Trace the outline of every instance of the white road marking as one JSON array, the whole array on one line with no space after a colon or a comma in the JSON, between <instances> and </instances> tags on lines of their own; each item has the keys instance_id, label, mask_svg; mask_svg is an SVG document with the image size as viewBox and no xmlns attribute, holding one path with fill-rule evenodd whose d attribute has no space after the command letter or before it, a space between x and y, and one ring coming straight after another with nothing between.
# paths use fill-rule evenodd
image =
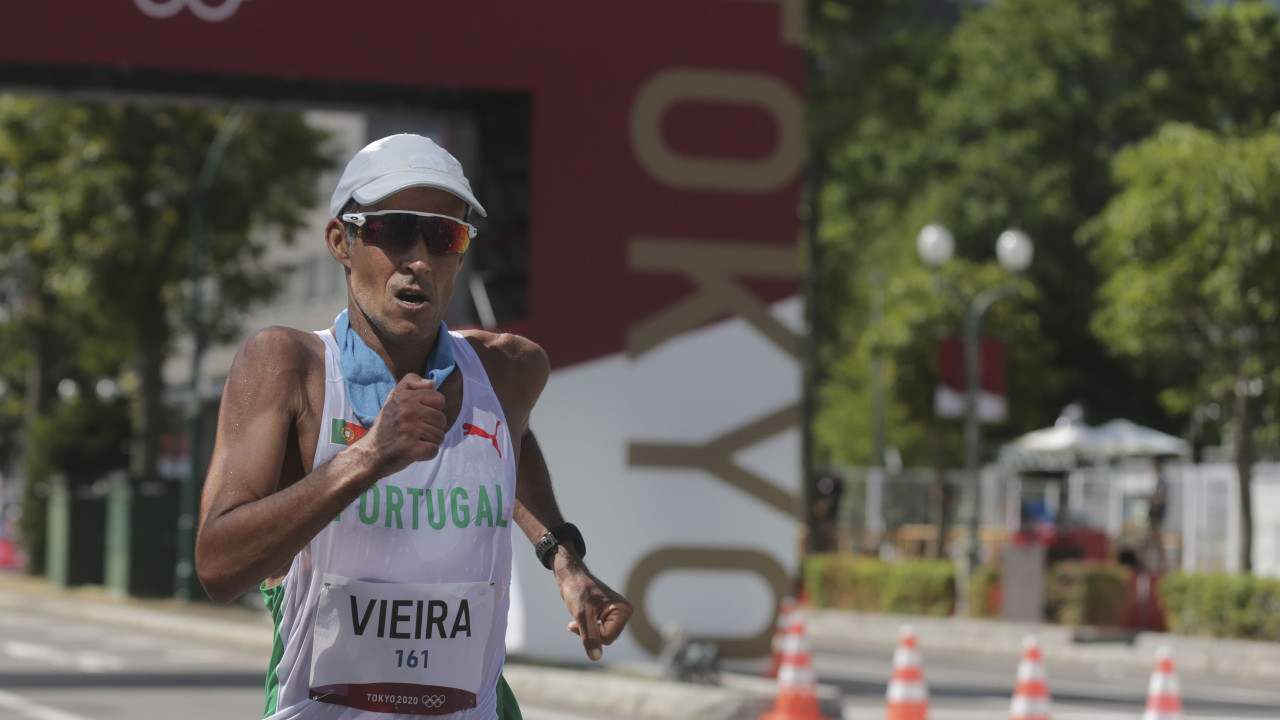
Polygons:
<instances>
[{"instance_id":1,"label":"white road marking","mask_svg":"<svg viewBox=\"0 0 1280 720\"><path fill-rule=\"evenodd\" d=\"M27 720L90 720L85 717L33 702L15 694L0 690L0 710L10 711Z\"/></svg>"},{"instance_id":2,"label":"white road marking","mask_svg":"<svg viewBox=\"0 0 1280 720\"><path fill-rule=\"evenodd\" d=\"M143 636L115 635L103 639L102 644L105 648L116 650L126 650L130 651L139 650L145 651L165 647L165 643L151 637Z\"/></svg>"},{"instance_id":3,"label":"white road marking","mask_svg":"<svg viewBox=\"0 0 1280 720\"><path fill-rule=\"evenodd\" d=\"M87 673L98 673L121 670L125 667L124 659L120 656L107 653L80 650L74 651L63 650L52 646L18 641L7 640L0 643L0 651L14 659L42 661L54 666L74 668Z\"/></svg>"},{"instance_id":4,"label":"white road marking","mask_svg":"<svg viewBox=\"0 0 1280 720\"><path fill-rule=\"evenodd\" d=\"M526 720L598 720L598 718L587 716L566 713L559 711L553 711L521 705L521 716Z\"/></svg>"},{"instance_id":5,"label":"white road marking","mask_svg":"<svg viewBox=\"0 0 1280 720\"><path fill-rule=\"evenodd\" d=\"M229 662L234 659L234 655L220 648L208 648L192 647L190 648L176 648L163 651L163 661L167 664L196 665L201 666L225 662Z\"/></svg>"}]
</instances>

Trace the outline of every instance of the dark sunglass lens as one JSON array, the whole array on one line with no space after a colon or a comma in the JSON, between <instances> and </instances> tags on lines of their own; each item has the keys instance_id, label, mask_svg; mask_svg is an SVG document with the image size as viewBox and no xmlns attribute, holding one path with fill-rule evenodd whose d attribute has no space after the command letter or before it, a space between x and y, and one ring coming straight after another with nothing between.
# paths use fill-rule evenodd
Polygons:
<instances>
[{"instance_id":1,"label":"dark sunglass lens","mask_svg":"<svg viewBox=\"0 0 1280 720\"><path fill-rule=\"evenodd\" d=\"M467 248L469 238L466 226L444 218L422 218L421 227L423 236L426 240L428 249L432 254L450 254L464 252Z\"/></svg>"},{"instance_id":2,"label":"dark sunglass lens","mask_svg":"<svg viewBox=\"0 0 1280 720\"><path fill-rule=\"evenodd\" d=\"M383 222L379 243L393 251L400 252L406 250L415 242L418 233L417 229L416 216L405 214L389 214L380 217Z\"/></svg>"},{"instance_id":3,"label":"dark sunglass lens","mask_svg":"<svg viewBox=\"0 0 1280 720\"><path fill-rule=\"evenodd\" d=\"M424 238L429 253L437 255L465 252L469 244L469 234L466 226L444 218L425 217L404 213L369 216L361 230L361 237L367 244L382 247L391 252L405 252L416 242L419 235Z\"/></svg>"}]
</instances>

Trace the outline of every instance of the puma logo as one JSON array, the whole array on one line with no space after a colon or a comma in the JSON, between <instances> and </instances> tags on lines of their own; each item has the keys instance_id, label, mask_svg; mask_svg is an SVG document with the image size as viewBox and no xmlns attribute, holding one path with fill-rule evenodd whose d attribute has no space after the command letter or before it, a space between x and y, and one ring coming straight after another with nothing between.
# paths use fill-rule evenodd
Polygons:
<instances>
[{"instance_id":1,"label":"puma logo","mask_svg":"<svg viewBox=\"0 0 1280 720\"><path fill-rule=\"evenodd\" d=\"M497 434L502 422L498 419L495 430L492 434L477 426L467 423L463 423L464 436L468 436L473 435L488 439L492 442L494 448L500 458L502 457L497 438Z\"/></svg>"}]
</instances>

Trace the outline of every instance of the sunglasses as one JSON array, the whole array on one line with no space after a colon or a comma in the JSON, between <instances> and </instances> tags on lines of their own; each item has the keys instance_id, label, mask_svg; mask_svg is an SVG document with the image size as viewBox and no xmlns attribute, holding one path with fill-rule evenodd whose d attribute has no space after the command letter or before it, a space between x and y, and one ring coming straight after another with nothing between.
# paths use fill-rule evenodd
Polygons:
<instances>
[{"instance_id":1,"label":"sunglasses","mask_svg":"<svg viewBox=\"0 0 1280 720\"><path fill-rule=\"evenodd\" d=\"M435 255L462 253L467 250L471 239L478 233L475 227L450 216L421 212L393 210L382 210L370 212L341 214L341 220L356 226L356 236L365 243L398 253L409 250L420 236L424 239L429 253Z\"/></svg>"}]
</instances>

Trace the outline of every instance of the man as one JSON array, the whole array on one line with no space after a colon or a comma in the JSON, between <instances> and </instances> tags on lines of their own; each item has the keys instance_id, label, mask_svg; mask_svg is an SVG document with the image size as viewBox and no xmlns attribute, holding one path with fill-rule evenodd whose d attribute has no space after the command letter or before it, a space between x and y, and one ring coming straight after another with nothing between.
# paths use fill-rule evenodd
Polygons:
<instances>
[{"instance_id":1,"label":"man","mask_svg":"<svg viewBox=\"0 0 1280 720\"><path fill-rule=\"evenodd\" d=\"M559 514L542 454L529 428L530 414L550 374L547 356L536 344L522 337L476 331L449 332L443 323L466 248L475 231L465 220L471 211L484 215L457 160L425 137L398 134L372 143L354 156L336 187L325 232L328 251L347 271L348 307L328 330L314 333L279 327L264 329L243 342L227 379L203 502L195 553L198 573L212 599L225 602L260 584L277 623L277 643L268 677L267 718L361 718L383 713L493 719L520 717L501 676L510 582L510 520L520 525L555 578L590 659L619 636L632 612L629 602L587 572L582 537Z\"/></svg>"},{"instance_id":2,"label":"man","mask_svg":"<svg viewBox=\"0 0 1280 720\"><path fill-rule=\"evenodd\" d=\"M1168 501L1168 484L1163 466L1159 458L1154 458L1151 463L1155 476L1155 485L1149 498L1148 511L1148 524L1149 544L1154 556L1153 568L1156 575L1161 575L1165 572L1166 558L1163 539L1163 523L1166 513Z\"/></svg>"}]
</instances>

